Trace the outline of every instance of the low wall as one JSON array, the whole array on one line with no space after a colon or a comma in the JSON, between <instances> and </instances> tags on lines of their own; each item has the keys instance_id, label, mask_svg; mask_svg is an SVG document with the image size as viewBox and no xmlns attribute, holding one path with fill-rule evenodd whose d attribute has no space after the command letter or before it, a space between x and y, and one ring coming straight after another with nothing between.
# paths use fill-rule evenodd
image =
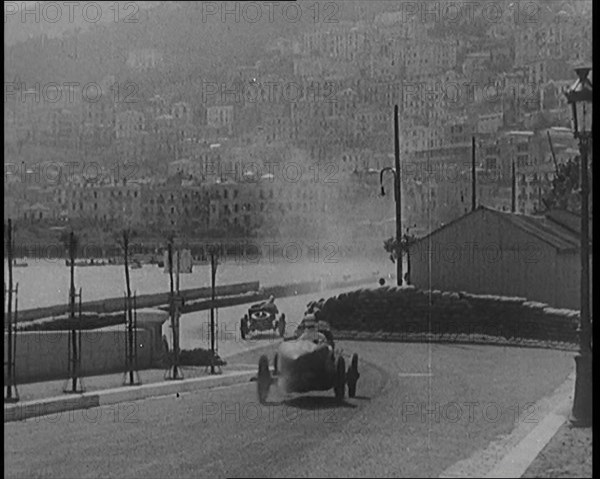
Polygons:
<instances>
[{"instance_id":1,"label":"low wall","mask_svg":"<svg viewBox=\"0 0 600 479\"><path fill-rule=\"evenodd\" d=\"M15 374L18 383L64 379L68 379L68 355L70 339L70 333L66 331L35 331L33 332L21 332L16 336ZM126 334L123 330L105 331L91 330L81 332L81 376L86 376L124 371L126 366L125 346ZM143 369L151 367L152 361L151 333L147 330L137 329L138 357L138 368ZM6 367L3 379L7 382ZM5 336L4 346L7 351L7 341Z\"/></svg>"},{"instance_id":2,"label":"low wall","mask_svg":"<svg viewBox=\"0 0 600 479\"><path fill-rule=\"evenodd\" d=\"M69 308L65 300L65 304L47 307L37 308L19 311L18 316L18 322L24 322L68 314ZM120 297L96 301L91 301L82 303L82 312L111 313L123 311L124 307L124 297ZM257 291L259 288L259 282L246 282L229 285L223 285L215 287L216 295L221 296L233 295L245 293L249 291ZM138 308L151 308L168 303L170 293L157 293L137 296L136 301ZM213 290L209 287L191 289L183 290L179 293L188 301L204 298L210 298Z\"/></svg>"},{"instance_id":3,"label":"low wall","mask_svg":"<svg viewBox=\"0 0 600 479\"><path fill-rule=\"evenodd\" d=\"M459 335L480 339L485 336L520 339L530 339L566 343L577 343L577 329L579 318L579 311L552 308L545 304L528 301L524 298L516 298L435 291L431 292L408 287L397 288L383 287L369 290L359 290L330 298L326 301L322 310L322 316L335 330L401 333L407 336L426 334L429 339L440 339L451 340Z\"/></svg>"},{"instance_id":4,"label":"low wall","mask_svg":"<svg viewBox=\"0 0 600 479\"><path fill-rule=\"evenodd\" d=\"M15 357L15 374L18 383L64 379L68 378L68 360L70 337L70 331L55 331L42 330L38 331L19 331L16 336ZM107 330L81 330L81 377L120 372L126 370L126 333L124 324ZM163 323L169 317L166 313L154 310L143 310L138 312L137 345L137 365L140 370L152 367L161 358L163 345L160 330ZM4 337L5 365L7 360L7 334ZM5 366L4 378L7 382L7 371Z\"/></svg>"}]
</instances>

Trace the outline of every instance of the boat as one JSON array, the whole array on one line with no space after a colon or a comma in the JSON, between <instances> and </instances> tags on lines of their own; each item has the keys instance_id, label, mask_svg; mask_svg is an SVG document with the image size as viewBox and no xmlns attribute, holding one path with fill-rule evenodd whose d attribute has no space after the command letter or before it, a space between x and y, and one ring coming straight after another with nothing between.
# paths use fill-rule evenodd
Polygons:
<instances>
[{"instance_id":1,"label":"boat","mask_svg":"<svg viewBox=\"0 0 600 479\"><path fill-rule=\"evenodd\" d=\"M92 258L89 262L84 260L80 261L75 261L75 266L79 267L96 266L103 266L107 264L109 264L103 261L95 261ZM70 266L71 264L70 260L66 259L65 262L66 266Z\"/></svg>"}]
</instances>

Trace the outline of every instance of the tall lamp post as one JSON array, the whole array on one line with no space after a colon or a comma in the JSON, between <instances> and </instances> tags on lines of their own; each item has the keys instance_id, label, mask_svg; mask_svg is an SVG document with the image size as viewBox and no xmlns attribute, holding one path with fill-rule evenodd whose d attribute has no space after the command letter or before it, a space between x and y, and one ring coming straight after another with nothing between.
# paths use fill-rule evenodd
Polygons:
<instances>
[{"instance_id":1,"label":"tall lamp post","mask_svg":"<svg viewBox=\"0 0 600 479\"><path fill-rule=\"evenodd\" d=\"M581 169L581 276L580 292L581 296L579 335L579 351L575 358L576 364L576 379L571 421L574 426L581 427L592 426L592 364L591 331L589 278L589 191L588 168L588 153L592 143L591 129L592 125L592 84L588 77L591 67L581 67L574 69L579 78L565 93L566 98L572 109L574 137L579 141Z\"/></svg>"},{"instance_id":2,"label":"tall lamp post","mask_svg":"<svg viewBox=\"0 0 600 479\"><path fill-rule=\"evenodd\" d=\"M399 136L399 114L398 105L395 105L394 112L394 134L395 156L395 168L388 167L384 168L380 171L380 179L381 195L384 196L385 192L383 184L383 176L386 171L391 171L394 175L394 186L396 213L396 242L398 250L397 267L397 285L401 287L403 279L403 272L401 244L402 239L401 196L400 159Z\"/></svg>"}]
</instances>

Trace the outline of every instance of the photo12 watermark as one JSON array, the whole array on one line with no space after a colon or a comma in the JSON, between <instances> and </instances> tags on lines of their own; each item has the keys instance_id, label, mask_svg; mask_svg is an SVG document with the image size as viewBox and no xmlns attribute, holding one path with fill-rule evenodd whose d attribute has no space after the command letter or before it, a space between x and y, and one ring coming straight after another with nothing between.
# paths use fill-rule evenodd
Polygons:
<instances>
[{"instance_id":1,"label":"photo12 watermark","mask_svg":"<svg viewBox=\"0 0 600 479\"><path fill-rule=\"evenodd\" d=\"M218 421L223 422L240 423L245 422L253 424L263 422L274 423L278 422L291 423L302 421L306 422L335 423L339 421L338 413L335 408L317 407L309 409L298 408L284 402L280 404L263 404L253 401L244 402L230 401L221 401L219 402L203 402L201 410L201 418L203 423Z\"/></svg>"},{"instance_id":2,"label":"photo12 watermark","mask_svg":"<svg viewBox=\"0 0 600 479\"><path fill-rule=\"evenodd\" d=\"M255 183L272 184L281 181L288 183L301 183L307 181L312 184L320 183L325 184L337 184L340 180L338 174L340 169L338 164L333 162L306 164L292 161L278 162L265 161L261 163L243 160L228 162L218 161L210 158L203 163L202 173L206 179L219 178L233 178L239 183Z\"/></svg>"},{"instance_id":3,"label":"photo12 watermark","mask_svg":"<svg viewBox=\"0 0 600 479\"><path fill-rule=\"evenodd\" d=\"M306 103L334 103L338 101L339 83L333 80L328 80L321 82L317 81L263 80L253 78L247 82L231 84L205 81L201 82L201 97L202 103L217 103L221 105L240 104L262 104L267 103L280 104L305 102Z\"/></svg>"},{"instance_id":4,"label":"photo12 watermark","mask_svg":"<svg viewBox=\"0 0 600 479\"><path fill-rule=\"evenodd\" d=\"M121 83L117 82L103 86L96 82L81 83L77 82L49 82L43 83L37 82L29 84L25 82L4 82L4 101L5 105L10 100L17 104L62 105L79 105L83 103L97 103L104 98L115 104L131 104L140 102L139 89L139 84L132 82Z\"/></svg>"},{"instance_id":5,"label":"photo12 watermark","mask_svg":"<svg viewBox=\"0 0 600 479\"><path fill-rule=\"evenodd\" d=\"M135 183L140 166L136 163L115 163L111 165L104 165L97 162L80 162L76 161L64 162L47 161L28 165L24 164L4 163L4 184L19 182L24 185L35 186L43 186L70 185L75 180L80 179L86 184L102 184L121 185L129 183Z\"/></svg>"},{"instance_id":6,"label":"photo12 watermark","mask_svg":"<svg viewBox=\"0 0 600 479\"><path fill-rule=\"evenodd\" d=\"M14 2L4 2L4 23L12 22L27 23L71 24L83 22L95 24L100 21L118 23L139 23L139 3L130 1L122 2L111 2L107 1L97 2L84 2L74 1L62 2L30 1Z\"/></svg>"},{"instance_id":7,"label":"photo12 watermark","mask_svg":"<svg viewBox=\"0 0 600 479\"><path fill-rule=\"evenodd\" d=\"M425 402L421 401L415 402L403 401L401 407L402 422L441 423L463 424L483 421L489 423L496 423L502 420L508 420L514 423L538 423L540 419L540 411L538 406L533 402L521 404L517 403L506 405L502 405L495 402L480 402L474 401L458 402L454 401L446 402Z\"/></svg>"},{"instance_id":8,"label":"photo12 watermark","mask_svg":"<svg viewBox=\"0 0 600 479\"><path fill-rule=\"evenodd\" d=\"M539 22L542 8L542 2L525 1L505 2L481 1L400 1L397 5L397 10L400 14L400 21L404 23L417 22L423 24L456 24L473 23L481 20L487 24L496 24L502 22L509 22L515 25L525 25Z\"/></svg>"},{"instance_id":9,"label":"photo12 watermark","mask_svg":"<svg viewBox=\"0 0 600 479\"><path fill-rule=\"evenodd\" d=\"M199 2L202 10L202 23L214 21L237 23L243 22L253 24L260 22L272 23L276 22L297 23L304 19L312 23L334 24L339 22L341 8L343 4L339 2L291 2L287 1L281 2L276 1L242 2L238 1L228 2Z\"/></svg>"}]
</instances>

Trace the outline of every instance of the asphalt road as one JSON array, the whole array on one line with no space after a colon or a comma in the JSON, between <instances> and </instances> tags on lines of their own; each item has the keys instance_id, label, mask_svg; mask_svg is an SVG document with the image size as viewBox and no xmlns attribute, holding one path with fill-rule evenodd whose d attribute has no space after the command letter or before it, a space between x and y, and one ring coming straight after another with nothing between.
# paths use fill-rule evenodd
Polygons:
<instances>
[{"instance_id":1,"label":"asphalt road","mask_svg":"<svg viewBox=\"0 0 600 479\"><path fill-rule=\"evenodd\" d=\"M252 349L276 344L281 340L277 332L254 332L245 340L241 340L240 325L240 320L247 312L250 305L255 303L242 305L218 309L217 322L215 329L218 352L223 358ZM359 287L354 286L345 288L276 299L275 303L278 307L280 313L286 313L286 336L292 335L295 329L302 319L307 303L314 300L336 296L345 292L354 291L359 288L378 287L375 277L372 284ZM181 319L180 347L184 349L203 348L210 348L210 311L200 311L183 315ZM163 332L170 340L171 332L170 324L168 320L163 327Z\"/></svg>"},{"instance_id":2,"label":"asphalt road","mask_svg":"<svg viewBox=\"0 0 600 479\"><path fill-rule=\"evenodd\" d=\"M259 406L256 397L256 383L243 383L236 386L152 399L5 424L5 477L141 477L310 477L314 476L389 477L436 477L455 462L467 458L502 434L507 434L521 421L539 421L538 411L528 405L549 394L564 381L573 368L572 354L556 351L480 346L345 342L338 343L346 353L359 352L361 373L356 397L339 406L334 403L332 391L284 397L274 388L268 405ZM236 356L236 362L255 364L262 351L255 350Z\"/></svg>"}]
</instances>

